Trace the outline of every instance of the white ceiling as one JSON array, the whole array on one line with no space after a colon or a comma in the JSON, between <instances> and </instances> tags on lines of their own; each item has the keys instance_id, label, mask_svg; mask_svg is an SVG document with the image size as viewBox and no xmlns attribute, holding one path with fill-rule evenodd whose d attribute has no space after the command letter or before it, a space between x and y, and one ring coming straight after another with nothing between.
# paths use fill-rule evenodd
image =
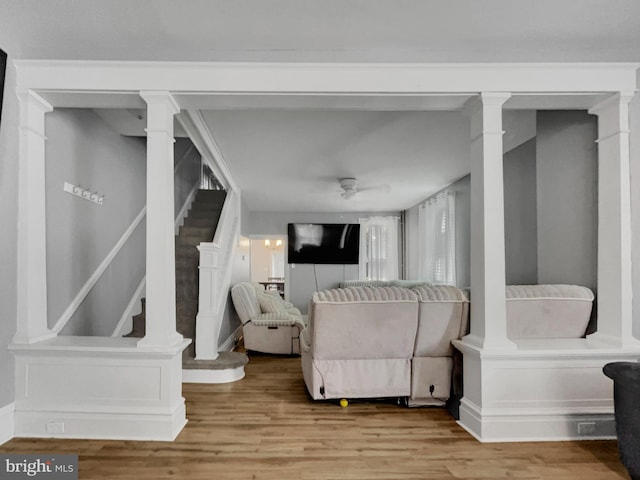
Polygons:
<instances>
[{"instance_id":1,"label":"white ceiling","mask_svg":"<svg viewBox=\"0 0 640 480\"><path fill-rule=\"evenodd\" d=\"M551 62L640 61L640 0L466 0L462 1L406 0L223 0L45 0L0 0L0 46L13 58L84 59L111 60L405 62ZM468 172L467 124L459 112L414 111L418 107L448 108L465 99L444 99L445 105L418 105L415 99L396 100L391 104L375 104L373 99L344 98L332 105L330 99L300 98L284 106L268 98L218 98L214 101L202 98L190 99L191 107L206 108L204 115L251 210L289 211L392 210L406 208ZM342 176L357 176L362 187L389 185L388 191L364 192L348 203L340 198L336 180Z\"/></svg>"},{"instance_id":2,"label":"white ceiling","mask_svg":"<svg viewBox=\"0 0 640 480\"><path fill-rule=\"evenodd\" d=\"M469 122L460 112L354 111L254 110L250 111L206 111L205 117L230 168L234 172L246 203L252 210L293 211L387 211L408 208L444 186L469 172ZM349 200L341 199L338 178L355 177L364 191Z\"/></svg>"},{"instance_id":3,"label":"white ceiling","mask_svg":"<svg viewBox=\"0 0 640 480\"><path fill-rule=\"evenodd\" d=\"M636 0L418 0L187 0L0 0L0 45L13 55L28 58L128 60L343 61L491 62L544 61L621 61L640 60L640 3Z\"/></svg>"}]
</instances>

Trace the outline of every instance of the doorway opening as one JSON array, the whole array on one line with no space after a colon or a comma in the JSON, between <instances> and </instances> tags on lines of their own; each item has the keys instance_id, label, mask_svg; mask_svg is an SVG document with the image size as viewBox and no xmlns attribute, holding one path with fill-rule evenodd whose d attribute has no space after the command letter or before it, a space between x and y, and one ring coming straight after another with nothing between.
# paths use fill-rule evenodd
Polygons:
<instances>
[{"instance_id":1,"label":"doorway opening","mask_svg":"<svg viewBox=\"0 0 640 480\"><path fill-rule=\"evenodd\" d=\"M269 236L262 235L258 236L253 236L251 240L251 281L262 284L266 290L271 290L278 291L283 298L285 298L286 284L285 254L287 246L287 239L283 236Z\"/></svg>"}]
</instances>

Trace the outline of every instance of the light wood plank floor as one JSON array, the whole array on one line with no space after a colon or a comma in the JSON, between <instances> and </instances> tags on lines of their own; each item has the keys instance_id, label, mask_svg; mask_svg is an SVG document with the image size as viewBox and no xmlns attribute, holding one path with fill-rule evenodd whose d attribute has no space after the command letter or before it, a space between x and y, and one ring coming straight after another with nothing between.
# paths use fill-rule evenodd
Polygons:
<instances>
[{"instance_id":1,"label":"light wood plank floor","mask_svg":"<svg viewBox=\"0 0 640 480\"><path fill-rule=\"evenodd\" d=\"M435 480L468 479L519 479L588 480L629 479L619 459L615 441L552 442L546 443L481 444L460 428L444 409L409 409L379 402L354 403L343 409L335 403L314 402L307 396L300 368L300 359L253 355L246 369L246 377L238 382L221 385L184 384L189 422L175 442L157 442L27 439L15 439L0 447L2 453L76 453L80 455L80 479L209 479L214 480L257 479L265 480L376 479L424 479Z\"/></svg>"}]
</instances>

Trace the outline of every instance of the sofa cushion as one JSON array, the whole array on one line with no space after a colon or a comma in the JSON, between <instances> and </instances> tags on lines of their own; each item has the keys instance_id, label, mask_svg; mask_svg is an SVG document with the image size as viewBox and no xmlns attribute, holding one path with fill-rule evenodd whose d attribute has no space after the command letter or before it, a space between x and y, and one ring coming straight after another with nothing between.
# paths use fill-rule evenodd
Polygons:
<instances>
[{"instance_id":1,"label":"sofa cushion","mask_svg":"<svg viewBox=\"0 0 640 480\"><path fill-rule=\"evenodd\" d=\"M447 285L431 285L412 289L419 295L419 320L414 353L414 357L431 357L450 356L453 352L452 341L461 338L466 332L468 325L468 314L469 308L468 301L464 293L458 287Z\"/></svg>"},{"instance_id":2,"label":"sofa cushion","mask_svg":"<svg viewBox=\"0 0 640 480\"><path fill-rule=\"evenodd\" d=\"M327 290L314 293L313 298L313 303L336 303L359 302L369 302L373 301L380 302L404 302L409 301L415 302L418 298L414 292L408 289L395 287L350 287L348 288Z\"/></svg>"},{"instance_id":3,"label":"sofa cushion","mask_svg":"<svg viewBox=\"0 0 640 480\"><path fill-rule=\"evenodd\" d=\"M286 309L294 308L294 305L290 302L283 299L279 291L275 290L265 290L264 293L275 297L282 301L285 306Z\"/></svg>"},{"instance_id":4,"label":"sofa cushion","mask_svg":"<svg viewBox=\"0 0 640 480\"><path fill-rule=\"evenodd\" d=\"M261 309L262 313L271 313L284 312L287 308L283 300L278 296L271 295L264 293L257 295L259 304Z\"/></svg>"},{"instance_id":5,"label":"sofa cushion","mask_svg":"<svg viewBox=\"0 0 640 480\"><path fill-rule=\"evenodd\" d=\"M585 287L574 285L514 285L506 287L507 334L510 339L544 338L580 338L584 336L591 316L594 297L593 291Z\"/></svg>"}]
</instances>

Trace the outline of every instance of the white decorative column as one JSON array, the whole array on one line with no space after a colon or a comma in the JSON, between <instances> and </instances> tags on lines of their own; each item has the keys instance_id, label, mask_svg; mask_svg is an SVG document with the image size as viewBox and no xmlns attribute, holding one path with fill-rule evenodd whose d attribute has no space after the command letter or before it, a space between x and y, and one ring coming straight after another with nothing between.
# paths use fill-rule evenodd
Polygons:
<instances>
[{"instance_id":1,"label":"white decorative column","mask_svg":"<svg viewBox=\"0 0 640 480\"><path fill-rule=\"evenodd\" d=\"M526 441L615 438L611 381L602 374L604 364L616 361L637 361L640 348L632 336L631 309L630 183L627 105L631 95L617 94L590 110L599 116L599 177L598 332L587 339L573 338L518 339L515 344L506 335L506 318L504 274L503 191L500 111L503 94L480 97L481 109L472 110L472 164L471 219L472 223L471 334L453 343L464 355L464 396L461 401L459 424L481 441Z\"/></svg>"},{"instance_id":2,"label":"white decorative column","mask_svg":"<svg viewBox=\"0 0 640 480\"><path fill-rule=\"evenodd\" d=\"M619 347L636 346L640 343L633 337L632 326L632 281L631 258L631 217L630 184L629 118L628 104L633 97L633 92L621 92L613 95L590 109L589 113L597 115L598 120L598 277L597 332L589 337L590 341Z\"/></svg>"},{"instance_id":3,"label":"white decorative column","mask_svg":"<svg viewBox=\"0 0 640 480\"><path fill-rule=\"evenodd\" d=\"M453 343L463 354L463 370L464 396L461 400L459 424L479 439L484 441L490 433L492 418L495 414L498 397L508 390L507 382L494 370L494 356L517 351L516 345L508 339L506 321L504 211L502 106L510 96L509 92L483 93L469 101L465 108L470 117L471 127L471 290L470 317L470 334Z\"/></svg>"},{"instance_id":4,"label":"white decorative column","mask_svg":"<svg viewBox=\"0 0 640 480\"><path fill-rule=\"evenodd\" d=\"M484 349L515 349L514 344L507 338L505 288L506 275L505 269L504 208L502 104L511 97L509 93L482 93L466 106L471 118L471 281L472 300L470 310L471 333L465 338L465 342Z\"/></svg>"},{"instance_id":5,"label":"white decorative column","mask_svg":"<svg viewBox=\"0 0 640 480\"><path fill-rule=\"evenodd\" d=\"M175 245L174 206L174 138L173 133L174 115L180 111L179 107L169 92L144 91L139 94L147 102L147 198L146 231L146 336L138 342L138 347L162 350L182 342L183 338L176 330Z\"/></svg>"},{"instance_id":6,"label":"white decorative column","mask_svg":"<svg viewBox=\"0 0 640 480\"><path fill-rule=\"evenodd\" d=\"M34 343L57 335L47 327L47 297L45 179L45 114L53 110L52 105L31 90L18 93L20 108L19 168L18 240L17 305L17 330L13 340L14 344L25 344Z\"/></svg>"}]
</instances>

